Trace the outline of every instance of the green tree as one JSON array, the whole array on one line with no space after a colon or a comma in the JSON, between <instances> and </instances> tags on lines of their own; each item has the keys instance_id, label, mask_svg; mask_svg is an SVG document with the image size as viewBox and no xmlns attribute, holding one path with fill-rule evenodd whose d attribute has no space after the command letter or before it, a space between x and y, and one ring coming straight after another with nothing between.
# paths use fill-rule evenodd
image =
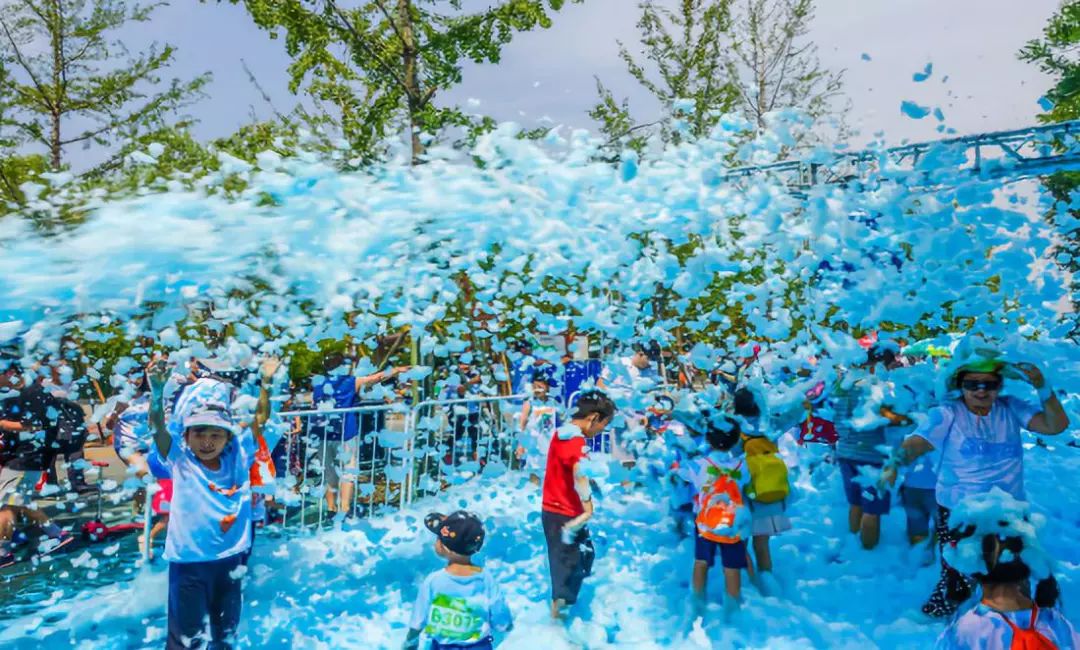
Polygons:
<instances>
[{"instance_id":1,"label":"green tree","mask_svg":"<svg viewBox=\"0 0 1080 650\"><path fill-rule=\"evenodd\" d=\"M774 110L795 107L805 111L816 121L828 115L841 119L844 113L837 104L842 94L843 71L830 71L822 66L817 56L817 46L807 37L814 14L814 0L738 0L733 6L733 21L730 47L727 51L727 75L738 90L743 114L761 128L766 126L765 115Z\"/></svg>"},{"instance_id":2,"label":"green tree","mask_svg":"<svg viewBox=\"0 0 1080 650\"><path fill-rule=\"evenodd\" d=\"M105 164L114 164L129 152L123 147L116 146L164 125L164 119L197 96L210 77L206 74L189 81L173 79L160 90L161 74L172 61L174 49L166 44L129 57L122 43L109 39L113 31L131 22L145 23L160 4L141 5L123 0L11 0L0 11L0 60L9 74L1 81L11 109L7 116L20 143L43 147L51 170L61 170L65 164L65 149L74 146L95 144L114 148Z\"/></svg>"},{"instance_id":3,"label":"green tree","mask_svg":"<svg viewBox=\"0 0 1080 650\"><path fill-rule=\"evenodd\" d=\"M1080 47L1080 1L1065 2L1056 14L1052 16L1044 30L1042 38L1031 40L1020 52L1021 59L1035 64L1054 79L1054 85L1045 95L1048 110L1039 116L1040 120L1048 123L1080 119L1080 58L1076 55ZM1055 258L1064 269L1072 273L1074 318L1080 311L1080 261L1080 227L1066 227L1061 232L1061 239ZM1063 206L1071 204L1071 199L1080 187L1080 172L1058 172L1045 179L1045 185L1051 193ZM1076 318L1072 336L1080 340L1080 318ZM1063 215L1066 222L1080 216L1080 212L1074 210L1071 215ZM1048 216L1052 219L1058 216L1056 212Z\"/></svg>"},{"instance_id":4,"label":"green tree","mask_svg":"<svg viewBox=\"0 0 1080 650\"><path fill-rule=\"evenodd\" d=\"M481 12L465 11L462 0L365 0L353 8L342 7L334 0L228 0L245 6L257 25L269 31L273 39L284 31L286 50L293 60L289 70L291 92L306 91L319 105L336 114L343 135L354 149L369 158L378 157L389 134L407 129L413 163L420 161L426 149L425 134L438 137L451 127L471 132L490 127L491 121L473 117L457 107L439 103L438 94L461 82L464 62L498 63L502 49L518 32L551 26L551 13L559 10L566 0L505 0Z\"/></svg>"},{"instance_id":5,"label":"green tree","mask_svg":"<svg viewBox=\"0 0 1080 650\"><path fill-rule=\"evenodd\" d=\"M619 42L620 55L632 77L660 103L663 116L650 121L634 120L627 98L619 101L598 77L596 82L600 100L589 113L612 143L619 142L641 153L652 134L659 133L665 142L679 143L685 136L697 138L708 135L723 113L734 109L738 100L737 88L724 75L726 67L725 42L731 25L730 0L682 0L675 11L648 1L640 3L641 16L637 23L645 60L636 59L624 43ZM669 118L677 115L685 117L686 131L673 129ZM693 101L693 111L685 111L679 100Z\"/></svg>"},{"instance_id":6,"label":"green tree","mask_svg":"<svg viewBox=\"0 0 1080 650\"><path fill-rule=\"evenodd\" d=\"M638 25L644 58L637 58L620 42L620 54L631 76L661 104L661 115L650 121L634 120L628 100L617 101L612 91L597 79L600 101L589 113L608 137L641 152L650 136L658 132L664 143L677 143L686 137L698 138L709 134L723 113L737 111L759 128L765 128L768 112L796 106L817 120L827 115L843 116L836 104L842 92L842 73L825 70L818 60L814 43L808 39L808 27L813 17L813 0L680 0L677 10L668 9L651 0L640 3L641 15ZM671 117L681 117L679 128L672 127Z\"/></svg>"}]
</instances>

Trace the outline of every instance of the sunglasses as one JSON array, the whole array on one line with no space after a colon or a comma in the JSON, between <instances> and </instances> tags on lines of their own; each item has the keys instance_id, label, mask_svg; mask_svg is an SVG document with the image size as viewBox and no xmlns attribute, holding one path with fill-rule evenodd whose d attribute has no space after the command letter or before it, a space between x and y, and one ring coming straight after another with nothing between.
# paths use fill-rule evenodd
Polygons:
<instances>
[{"instance_id":1,"label":"sunglasses","mask_svg":"<svg viewBox=\"0 0 1080 650\"><path fill-rule=\"evenodd\" d=\"M964 390L972 392L980 390L991 391L996 391L1000 389L1002 385L1001 380L965 380L960 384Z\"/></svg>"}]
</instances>

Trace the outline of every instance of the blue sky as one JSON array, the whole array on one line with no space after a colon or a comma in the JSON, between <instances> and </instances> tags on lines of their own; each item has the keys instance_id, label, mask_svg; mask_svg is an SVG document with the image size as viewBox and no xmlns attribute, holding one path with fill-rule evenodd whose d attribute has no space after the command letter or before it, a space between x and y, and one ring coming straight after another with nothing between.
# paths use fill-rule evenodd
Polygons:
<instances>
[{"instance_id":1,"label":"blue sky","mask_svg":"<svg viewBox=\"0 0 1080 650\"><path fill-rule=\"evenodd\" d=\"M1021 127L1034 122L1039 97L1051 83L1035 67L1017 60L1016 53L1026 40L1038 36L1059 0L820 0L811 35L818 44L822 61L830 67L846 69L846 91L853 105L848 120L863 133L853 139L857 145L882 130L888 142L936 137L934 120L915 121L900 114L903 99L943 108L948 125L963 133ZM593 75L598 75L619 94L629 96L641 119L655 118L655 107L626 74L618 55L617 39L636 44L637 9L635 0L588 0L557 13L553 28L519 36L506 50L499 66L473 66L465 70L465 83L446 96L462 105L472 98L481 102L478 109L502 120L529 121L544 116L573 127L591 127L586 111L596 99ZM215 76L206 97L188 111L201 122L196 132L203 137L226 135L248 121L252 110L264 118L270 112L240 66L243 59L282 111L297 101L288 91L284 43L257 29L241 6L176 0L158 11L150 23L134 27L120 35L133 49L153 41L171 43L178 48L174 73L183 77L209 70ZM933 61L935 74L925 83L914 83L911 75ZM73 163L95 152L71 151Z\"/></svg>"}]
</instances>

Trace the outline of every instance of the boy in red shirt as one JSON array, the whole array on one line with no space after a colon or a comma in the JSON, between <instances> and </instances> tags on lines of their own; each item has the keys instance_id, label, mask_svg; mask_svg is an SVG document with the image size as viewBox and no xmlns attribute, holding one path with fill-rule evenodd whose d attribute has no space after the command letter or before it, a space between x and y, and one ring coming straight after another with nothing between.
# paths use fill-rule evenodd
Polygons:
<instances>
[{"instance_id":1,"label":"boy in red shirt","mask_svg":"<svg viewBox=\"0 0 1080 650\"><path fill-rule=\"evenodd\" d=\"M594 556L594 550L586 525L594 511L589 479L582 471L581 463L587 456L586 440L599 435L610 422L615 412L615 405L607 395L597 390L580 395L570 422L557 430L550 443L543 486L542 521L547 545L552 588L552 618L563 619L563 608L575 604L584 578L590 574Z\"/></svg>"}]
</instances>

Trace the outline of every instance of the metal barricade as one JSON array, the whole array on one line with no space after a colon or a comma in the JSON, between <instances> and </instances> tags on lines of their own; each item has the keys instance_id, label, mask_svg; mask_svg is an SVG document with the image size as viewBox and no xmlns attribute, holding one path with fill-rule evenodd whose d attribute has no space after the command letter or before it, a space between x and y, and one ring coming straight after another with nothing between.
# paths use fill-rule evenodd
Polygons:
<instances>
[{"instance_id":1,"label":"metal barricade","mask_svg":"<svg viewBox=\"0 0 1080 650\"><path fill-rule=\"evenodd\" d=\"M403 497L402 485L407 474L404 451L405 431L392 431L386 424L386 414L408 412L403 402L346 408L281 411L274 416L279 419L300 419L301 428L287 444L297 444L302 455L301 471L295 485L299 504L286 502L283 527L322 526L328 519L327 497L333 493L336 513L348 512L358 516L366 516L374 513L379 505L388 506L397 492L399 503ZM350 418L355 418L356 436L347 441L343 440L350 425ZM373 425L364 427L365 415ZM337 481L327 481L331 472Z\"/></svg>"},{"instance_id":2,"label":"metal barricade","mask_svg":"<svg viewBox=\"0 0 1080 650\"><path fill-rule=\"evenodd\" d=\"M406 446L405 455L409 461L409 474L406 479L406 489L402 495L402 507L419 496L434 494L445 489L454 482L459 482L485 472L513 470L517 468L518 431L511 418L505 417L501 407L529 398L524 393L506 396L422 401L411 408L406 423Z\"/></svg>"},{"instance_id":3,"label":"metal barricade","mask_svg":"<svg viewBox=\"0 0 1080 650\"><path fill-rule=\"evenodd\" d=\"M599 391L614 397L628 398L633 392L634 388L623 385L618 385L601 388L592 387L575 391L567 398L565 406L568 419L569 414L573 413L577 398L583 393ZM589 442L590 451L608 454L615 452L617 446L613 440L616 435L616 431L608 429L593 440ZM651 386L642 392L647 393L665 393L670 395L675 394L680 390L678 386L673 384L660 383Z\"/></svg>"}]
</instances>

